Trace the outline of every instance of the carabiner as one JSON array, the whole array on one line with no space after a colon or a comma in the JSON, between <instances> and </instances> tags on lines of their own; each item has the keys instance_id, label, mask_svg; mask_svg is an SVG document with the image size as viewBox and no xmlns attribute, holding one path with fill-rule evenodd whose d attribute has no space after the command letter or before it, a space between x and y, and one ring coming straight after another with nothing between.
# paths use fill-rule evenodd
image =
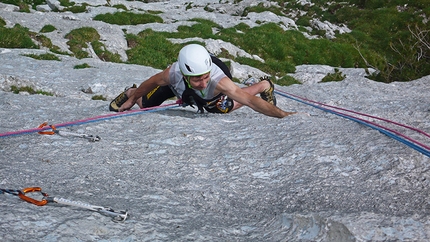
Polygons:
<instances>
[{"instance_id":1,"label":"carabiner","mask_svg":"<svg viewBox=\"0 0 430 242\"><path fill-rule=\"evenodd\" d=\"M19 198L20 198L25 201L36 205L39 206L43 206L47 204L48 202L49 201L44 198L49 196L48 195L48 194L41 191L43 190L39 187L30 187L24 189L18 194ZM26 193L30 193L31 192L40 192L44 197L43 199L39 201L34 199L27 196L26 197Z\"/></svg>"},{"instance_id":2,"label":"carabiner","mask_svg":"<svg viewBox=\"0 0 430 242\"><path fill-rule=\"evenodd\" d=\"M40 131L38 132L39 134L52 135L56 133L56 127L54 125L50 125L50 126L52 130L53 131ZM45 122L41 124L41 126L40 124L38 128L42 128L49 125L47 124L49 123Z\"/></svg>"}]
</instances>

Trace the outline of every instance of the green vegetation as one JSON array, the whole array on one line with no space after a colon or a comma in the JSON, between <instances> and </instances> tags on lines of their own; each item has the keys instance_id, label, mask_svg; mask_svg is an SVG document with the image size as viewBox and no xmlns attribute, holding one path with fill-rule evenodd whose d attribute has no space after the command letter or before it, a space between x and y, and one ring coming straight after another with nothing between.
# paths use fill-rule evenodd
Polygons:
<instances>
[{"instance_id":1,"label":"green vegetation","mask_svg":"<svg viewBox=\"0 0 430 242\"><path fill-rule=\"evenodd\" d=\"M89 46L87 45L88 41L90 43L99 40L100 36L97 31L93 28L89 27L84 27L82 28L76 29L65 35L65 39L66 38L70 40L66 43L69 45L71 51L74 53L75 57L80 59L89 57L89 53L83 48L87 49Z\"/></svg>"},{"instance_id":2,"label":"green vegetation","mask_svg":"<svg viewBox=\"0 0 430 242\"><path fill-rule=\"evenodd\" d=\"M81 28L73 30L64 37L70 40L66 43L69 45L71 51L74 53L75 57L80 59L89 57L89 53L86 49L90 48L87 43L91 43L91 47L99 58L104 61L113 62L121 62L120 54L114 54L108 51L102 42L98 41L100 36L95 28L89 27L83 27Z\"/></svg>"},{"instance_id":3,"label":"green vegetation","mask_svg":"<svg viewBox=\"0 0 430 242\"><path fill-rule=\"evenodd\" d=\"M430 7L427 0L410 1L406 0L387 1L377 0L353 0L347 1L335 0L330 2L319 0L312 0L312 4L301 5L295 1L276 0L279 6L265 7L263 3L248 8L240 15L245 17L251 12L261 12L269 11L281 16L292 17L298 26L297 30L284 30L281 23L263 23L258 21L261 25L252 28L244 23L226 29L211 21L202 19L192 19L196 23L191 26L180 26L176 33L158 32L148 29L138 34L130 34L124 31L128 46L128 63L144 65L162 69L176 60L178 51L187 43L173 44L167 38L191 38L216 39L231 43L247 52L263 59L264 63L254 59L232 56L226 51L222 51L219 56L231 59L242 64L250 65L274 76L279 76L278 84L286 85L297 82L287 74L295 71L295 66L303 64L321 64L346 68L350 67L373 68L378 70L377 75L369 77L375 80L385 82L413 80L426 75L430 75L430 30L424 19L430 17ZM92 48L100 59L113 62L121 62L119 55L108 52L96 30L88 27L72 30L67 36L70 49L78 59L89 57L89 48ZM6 22L0 18L0 46L7 48L40 48L39 44L55 53L59 53L59 48L53 45L47 37L42 34L36 34L19 25L9 28L5 28ZM117 25L130 25L163 22L156 11L139 14L131 12L122 5L114 5L120 12L98 15L94 19ZM313 25L313 19L327 21L340 26L344 24L353 31L342 34L337 33L334 39L325 38L326 31L317 29ZM0 0L0 2L15 4L23 11L45 2L41 0ZM85 4L78 6L68 0L60 0L61 5L70 11L73 7L83 12L86 8ZM343 76L339 71L329 75L324 79L332 81L341 80ZM54 32L55 27L48 25L43 27L40 33ZM311 39L306 38L302 32L318 37ZM189 2L185 6L186 10L193 8L193 3ZM206 5L205 10L213 9Z\"/></svg>"},{"instance_id":4,"label":"green vegetation","mask_svg":"<svg viewBox=\"0 0 430 242\"><path fill-rule=\"evenodd\" d=\"M327 21L337 24L344 24L353 31L348 34L339 35L331 42L340 43L353 47L353 53L359 53L360 57L357 61L358 67L372 67L380 71L378 75L371 77L378 81L388 82L397 81L409 81L430 74L430 52L429 45L430 41L429 28L422 19L430 17L430 7L427 0L408 1L404 0L389 1L373 0L355 0L345 1L337 0L330 2L319 0L313 0L314 6L302 5L288 1L277 0L287 14L299 10L306 11L305 15L300 17L296 23L305 26L310 26L309 20L315 15L320 17L321 21Z\"/></svg>"},{"instance_id":5,"label":"green vegetation","mask_svg":"<svg viewBox=\"0 0 430 242\"><path fill-rule=\"evenodd\" d=\"M162 23L163 21L161 17L155 15L149 14L138 14L130 12L116 12L113 14L109 13L105 14L101 14L94 17L93 19L96 20L102 21L107 23L121 25L134 25L150 23Z\"/></svg>"},{"instance_id":6,"label":"green vegetation","mask_svg":"<svg viewBox=\"0 0 430 242\"><path fill-rule=\"evenodd\" d=\"M11 86L11 91L16 94L20 93L21 92L26 92L32 95L35 94L37 94L49 96L54 96L54 94L52 93L40 90L34 90L32 87L28 86L19 87L15 86Z\"/></svg>"},{"instance_id":7,"label":"green vegetation","mask_svg":"<svg viewBox=\"0 0 430 242\"><path fill-rule=\"evenodd\" d=\"M82 13L86 12L88 4L84 3L81 5L75 5L64 8L62 11L63 12L69 11L73 13Z\"/></svg>"},{"instance_id":8,"label":"green vegetation","mask_svg":"<svg viewBox=\"0 0 430 242\"><path fill-rule=\"evenodd\" d=\"M301 83L291 76L287 75L277 80L277 83L278 85L287 86L295 84L301 84Z\"/></svg>"},{"instance_id":9,"label":"green vegetation","mask_svg":"<svg viewBox=\"0 0 430 242\"><path fill-rule=\"evenodd\" d=\"M261 13L262 12L269 11L274 13L279 16L285 16L285 15L281 9L274 6L272 6L268 8L264 7L264 3L260 3L256 6L250 7L245 8L245 9L241 15L241 16L245 17L251 12Z\"/></svg>"},{"instance_id":10,"label":"green vegetation","mask_svg":"<svg viewBox=\"0 0 430 242\"><path fill-rule=\"evenodd\" d=\"M68 1L70 0L59 0L61 6L67 7L71 7L75 5L75 3L73 2Z\"/></svg>"},{"instance_id":11,"label":"green vegetation","mask_svg":"<svg viewBox=\"0 0 430 242\"><path fill-rule=\"evenodd\" d=\"M227 29L222 29L217 34L213 34L212 28L221 28L216 24L208 20L194 19L198 23L192 26L180 26L177 33L173 33L155 32L151 30L146 30L136 35L127 35L128 44L130 48L127 52L130 63L146 65L150 65L159 68L164 68L169 62L169 58L173 62L176 58L178 50L186 44L173 44L165 38L188 38L195 37L221 39L240 47L249 53L259 56L265 60L265 63L250 58L228 56L224 52L218 55L227 58L231 58L240 63L250 65L268 73L274 76L283 76L294 71L297 64L312 64L323 63L334 66L339 66L352 67L360 57L358 53L354 50L352 46L339 43L334 43L325 39L310 40L305 38L299 31L285 31L276 24L272 23L266 24L259 27L251 28L243 24ZM353 51L355 55L351 54Z\"/></svg>"},{"instance_id":12,"label":"green vegetation","mask_svg":"<svg viewBox=\"0 0 430 242\"><path fill-rule=\"evenodd\" d=\"M21 13L22 12L30 12L30 8L35 9L37 5L45 4L45 0L0 0L1 3L10 4L14 5L19 7Z\"/></svg>"},{"instance_id":13,"label":"green vegetation","mask_svg":"<svg viewBox=\"0 0 430 242\"><path fill-rule=\"evenodd\" d=\"M90 68L92 67L88 64L86 63L82 63L84 64L76 65L75 64L74 69L81 69Z\"/></svg>"},{"instance_id":14,"label":"green vegetation","mask_svg":"<svg viewBox=\"0 0 430 242\"><path fill-rule=\"evenodd\" d=\"M100 100L105 101L108 99L102 95L94 95L93 97L92 95L92 100Z\"/></svg>"},{"instance_id":15,"label":"green vegetation","mask_svg":"<svg viewBox=\"0 0 430 242\"><path fill-rule=\"evenodd\" d=\"M129 59L128 63L134 64L138 64L142 65L151 66L155 68L164 69L170 63L176 61L177 55L179 51L183 45L172 44L162 33L156 32L149 29L143 31L137 35L127 34L126 37L130 49L126 51Z\"/></svg>"},{"instance_id":16,"label":"green vegetation","mask_svg":"<svg viewBox=\"0 0 430 242\"><path fill-rule=\"evenodd\" d=\"M51 50L52 52L62 54L59 47L52 44L51 40L42 34L39 34L29 31L28 28L23 27L17 23L13 28L8 28L4 27L5 23L0 17L0 47L7 48L18 48L39 49L40 47L38 44ZM50 27L44 26L45 29L49 29Z\"/></svg>"},{"instance_id":17,"label":"green vegetation","mask_svg":"<svg viewBox=\"0 0 430 242\"><path fill-rule=\"evenodd\" d=\"M3 26L0 26L0 46L4 48L23 48L36 49L39 47L31 40L30 35L28 28L22 27L21 25L17 24L12 28L7 28Z\"/></svg>"},{"instance_id":18,"label":"green vegetation","mask_svg":"<svg viewBox=\"0 0 430 242\"><path fill-rule=\"evenodd\" d=\"M46 0L0 0L1 3L3 3L15 5L19 7L20 11L21 12L25 12L29 13L31 8L32 9L36 9L36 6L39 5L46 4ZM85 3L81 5L75 5L75 3L68 0L59 0L61 6L66 7L61 11L69 11L74 13L78 13L85 12L88 5L88 4Z\"/></svg>"},{"instance_id":19,"label":"green vegetation","mask_svg":"<svg viewBox=\"0 0 430 242\"><path fill-rule=\"evenodd\" d=\"M55 26L51 25L45 25L40 31L40 33L47 33L52 32L56 30Z\"/></svg>"},{"instance_id":20,"label":"green vegetation","mask_svg":"<svg viewBox=\"0 0 430 242\"><path fill-rule=\"evenodd\" d=\"M346 77L346 75L343 75L342 72L339 71L339 69L335 68L335 72L333 73L329 73L323 78L321 82L326 82L341 81L345 79Z\"/></svg>"},{"instance_id":21,"label":"green vegetation","mask_svg":"<svg viewBox=\"0 0 430 242\"><path fill-rule=\"evenodd\" d=\"M119 4L112 6L118 9L122 9L126 11L128 10L126 6L122 4Z\"/></svg>"},{"instance_id":22,"label":"green vegetation","mask_svg":"<svg viewBox=\"0 0 430 242\"><path fill-rule=\"evenodd\" d=\"M52 60L61 61L61 59L55 55L54 54L46 53L47 54L42 54L38 55L34 54L25 54L24 56L30 57L38 60Z\"/></svg>"}]
</instances>

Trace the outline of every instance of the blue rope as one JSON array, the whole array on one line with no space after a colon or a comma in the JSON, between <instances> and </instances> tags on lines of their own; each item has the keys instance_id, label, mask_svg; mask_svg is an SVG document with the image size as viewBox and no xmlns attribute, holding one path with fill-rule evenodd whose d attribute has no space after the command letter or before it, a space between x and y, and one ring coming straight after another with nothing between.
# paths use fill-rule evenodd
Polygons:
<instances>
[{"instance_id":1,"label":"blue rope","mask_svg":"<svg viewBox=\"0 0 430 242\"><path fill-rule=\"evenodd\" d=\"M96 118L96 119L79 122L77 122L69 124L63 124L55 125L55 127L65 127L79 125L84 124L97 122L105 120L110 120L112 119L125 117L139 115L143 113L150 113L179 107L178 105L175 106L163 107L147 110L142 111L138 112L125 112L120 114L122 115L118 115L100 118Z\"/></svg>"},{"instance_id":2,"label":"blue rope","mask_svg":"<svg viewBox=\"0 0 430 242\"><path fill-rule=\"evenodd\" d=\"M20 190L8 189L0 189L0 194L11 194L17 196L22 192Z\"/></svg>"},{"instance_id":3,"label":"blue rope","mask_svg":"<svg viewBox=\"0 0 430 242\"><path fill-rule=\"evenodd\" d=\"M286 94L276 91L275 92L275 93L282 96L296 101L316 108L336 115L356 122L377 130L382 133L412 148L429 157L430 157L430 151L421 147L421 146L415 144L387 130L378 127L357 118L344 114L313 104L304 101L297 98L292 97Z\"/></svg>"},{"instance_id":4,"label":"blue rope","mask_svg":"<svg viewBox=\"0 0 430 242\"><path fill-rule=\"evenodd\" d=\"M102 116L98 117L81 120L66 123L56 124L54 125L56 128L72 126L102 121L104 120L108 120L116 118L131 116L138 115L143 113L154 112L165 110L172 108L179 107L179 105L173 104L167 104L170 105L170 106L162 107L158 107L151 109L143 110L139 110L128 112L120 113L113 115ZM47 127L39 128L10 132L4 133L0 133L0 138L8 137L12 136L16 136L25 134L34 133L50 129L50 126L45 126Z\"/></svg>"}]
</instances>

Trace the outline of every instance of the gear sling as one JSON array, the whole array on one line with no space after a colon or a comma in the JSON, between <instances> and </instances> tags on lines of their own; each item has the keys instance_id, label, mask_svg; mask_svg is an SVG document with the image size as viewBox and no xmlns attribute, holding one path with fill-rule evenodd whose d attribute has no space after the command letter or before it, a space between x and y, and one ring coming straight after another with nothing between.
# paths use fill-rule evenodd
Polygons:
<instances>
[{"instance_id":1,"label":"gear sling","mask_svg":"<svg viewBox=\"0 0 430 242\"><path fill-rule=\"evenodd\" d=\"M230 111L233 107L233 100L232 100L221 93L215 97L209 100L204 99L197 95L193 89L192 90L186 82L184 78L183 80L186 88L182 95L182 101L190 106L197 105L199 112L203 113L205 108L207 112L216 113L226 113ZM154 89L146 95L142 97L142 107L149 107L158 106L168 99L176 96L169 85L165 86L159 86ZM228 77L232 79L231 73L227 66L220 59L215 56L211 54L211 58L213 63L219 67L224 73Z\"/></svg>"}]
</instances>

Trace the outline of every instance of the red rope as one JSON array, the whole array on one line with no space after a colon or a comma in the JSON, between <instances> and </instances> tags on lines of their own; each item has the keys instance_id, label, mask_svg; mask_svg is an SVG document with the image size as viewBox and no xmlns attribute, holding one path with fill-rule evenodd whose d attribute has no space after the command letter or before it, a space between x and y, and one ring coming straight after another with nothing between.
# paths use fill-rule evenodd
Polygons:
<instances>
[{"instance_id":1,"label":"red rope","mask_svg":"<svg viewBox=\"0 0 430 242\"><path fill-rule=\"evenodd\" d=\"M430 134L427 133L414 127L403 124L393 121L383 118L378 117L363 113L334 106L329 105L319 102L318 102L305 98L292 94L282 91L278 91L278 90L275 92L285 93L283 94L289 95L293 97L298 98L305 101L317 104L321 106L323 106L335 109L352 113L367 117L372 118L390 123L409 129L415 131L424 135L430 138Z\"/></svg>"},{"instance_id":2,"label":"red rope","mask_svg":"<svg viewBox=\"0 0 430 242\"><path fill-rule=\"evenodd\" d=\"M175 105L181 104L183 101L179 100L174 103L157 106L153 107L131 110L124 112L114 113L103 115L93 117L74 121L57 124L53 125L58 128L63 127L70 126L87 123L99 121L109 119L120 117L129 116L145 111L149 111L162 110ZM51 129L53 127L46 125L41 125L37 128L35 128L17 131L13 131L4 133L0 133L0 138L5 137L20 135L24 134L40 132Z\"/></svg>"}]
</instances>

